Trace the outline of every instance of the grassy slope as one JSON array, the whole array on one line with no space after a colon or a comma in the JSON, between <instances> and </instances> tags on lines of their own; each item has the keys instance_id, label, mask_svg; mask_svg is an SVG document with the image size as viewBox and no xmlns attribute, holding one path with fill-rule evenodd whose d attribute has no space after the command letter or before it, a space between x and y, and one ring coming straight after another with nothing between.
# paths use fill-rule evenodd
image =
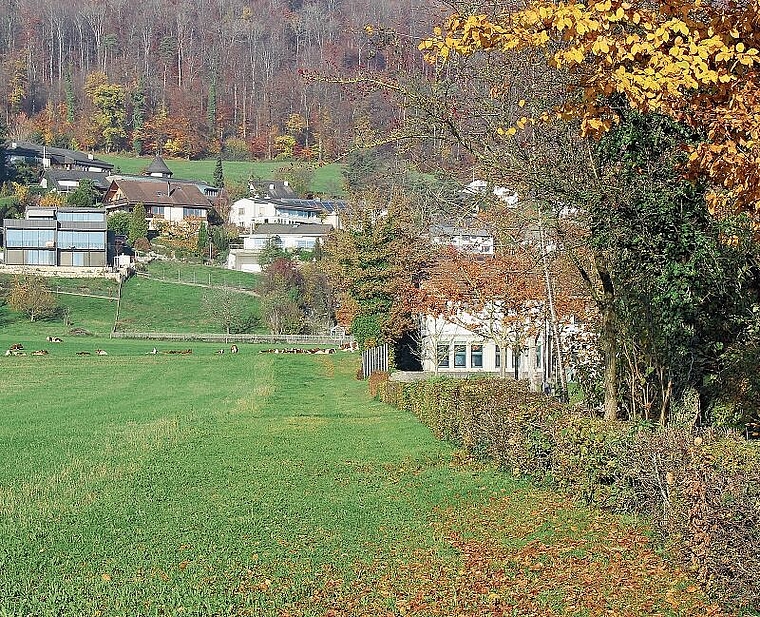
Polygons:
<instances>
[{"instance_id":1,"label":"grassy slope","mask_svg":"<svg viewBox=\"0 0 760 617\"><path fill-rule=\"evenodd\" d=\"M278 170L290 168L291 162L271 162L223 161L223 168L226 179L236 182L245 181L251 176L266 179L271 179L277 174ZM343 191L342 167L338 164L333 163L316 167L313 174L312 189L315 193L327 196L342 195ZM210 182L213 176L216 159L209 159L194 161L190 161L183 159L166 159L167 164L177 178L184 179L195 179ZM153 157L138 157L122 155L97 155L102 159L115 165L124 173L139 174L149 165Z\"/></svg>"},{"instance_id":2,"label":"grassy slope","mask_svg":"<svg viewBox=\"0 0 760 617\"><path fill-rule=\"evenodd\" d=\"M253 291L259 282L256 275L206 266L168 262L150 264L148 271L152 276L166 279L173 282L133 277L123 285L119 329L129 331L223 333L221 324L203 309L203 297L211 292L206 286L178 285L174 281L207 284L210 279L213 286L230 286ZM73 326L83 328L94 334L105 336L113 329L117 303L113 301L60 294L57 303L67 309ZM13 323L17 338L29 348L37 349L43 347L44 338L49 335L66 336L70 327L64 326L61 317L33 324L29 324L0 304L0 325ZM50 289L116 297L117 287L115 282L102 279L48 279ZM259 299L247 294L239 294L243 312L257 315L259 311ZM7 287L11 279L0 274L0 285Z\"/></svg>"}]
</instances>

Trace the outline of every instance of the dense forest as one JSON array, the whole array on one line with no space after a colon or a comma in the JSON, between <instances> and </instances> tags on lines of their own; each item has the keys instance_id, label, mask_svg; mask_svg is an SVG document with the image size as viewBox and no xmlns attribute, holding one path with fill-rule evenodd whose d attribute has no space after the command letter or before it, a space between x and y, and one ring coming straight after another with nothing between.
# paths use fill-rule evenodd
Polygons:
<instances>
[{"instance_id":1,"label":"dense forest","mask_svg":"<svg viewBox=\"0 0 760 617\"><path fill-rule=\"evenodd\" d=\"M47 2L36 0L8 0L0 5L0 33L5 121L11 139L36 139L53 145L109 151L160 152L169 156L202 157L223 149L226 158L272 158L279 156L316 160L335 158L353 142L356 131L365 126L391 126L396 118L382 97L353 97L350 91L313 76L416 68L426 70L415 43L441 15L431 0L305 0L100 0ZM408 53L394 54L393 60L373 45L370 26L392 27L408 43Z\"/></svg>"}]
</instances>

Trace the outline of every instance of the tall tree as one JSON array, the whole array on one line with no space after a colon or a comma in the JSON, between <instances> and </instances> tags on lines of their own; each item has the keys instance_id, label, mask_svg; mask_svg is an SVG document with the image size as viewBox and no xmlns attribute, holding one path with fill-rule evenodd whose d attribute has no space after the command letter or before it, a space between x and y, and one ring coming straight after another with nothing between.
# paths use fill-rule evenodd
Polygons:
<instances>
[{"instance_id":1,"label":"tall tree","mask_svg":"<svg viewBox=\"0 0 760 617\"><path fill-rule=\"evenodd\" d=\"M225 183L224 176L222 158L221 152L217 153L216 161L212 181L212 185L219 188L223 188Z\"/></svg>"},{"instance_id":2,"label":"tall tree","mask_svg":"<svg viewBox=\"0 0 760 617\"><path fill-rule=\"evenodd\" d=\"M141 203L137 203L134 208L131 214L131 219L129 227L129 235L128 239L131 245L134 246L138 239L147 238L148 228L145 206Z\"/></svg>"}]
</instances>

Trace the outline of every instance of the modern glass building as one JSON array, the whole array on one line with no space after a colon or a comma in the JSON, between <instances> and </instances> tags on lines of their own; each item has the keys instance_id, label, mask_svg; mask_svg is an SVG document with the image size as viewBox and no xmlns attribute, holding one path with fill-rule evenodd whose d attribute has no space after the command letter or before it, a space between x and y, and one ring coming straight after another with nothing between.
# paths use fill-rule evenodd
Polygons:
<instances>
[{"instance_id":1,"label":"modern glass building","mask_svg":"<svg viewBox=\"0 0 760 617\"><path fill-rule=\"evenodd\" d=\"M75 267L105 267L109 264L108 253L108 237L105 208L80 208L32 207L27 209L25 219L4 219L3 224L5 251L5 264L12 265Z\"/></svg>"}]
</instances>

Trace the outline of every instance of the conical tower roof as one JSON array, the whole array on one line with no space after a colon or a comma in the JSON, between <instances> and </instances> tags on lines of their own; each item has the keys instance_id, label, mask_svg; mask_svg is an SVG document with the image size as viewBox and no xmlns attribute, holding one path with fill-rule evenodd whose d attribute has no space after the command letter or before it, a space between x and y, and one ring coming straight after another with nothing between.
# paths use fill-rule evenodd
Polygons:
<instances>
[{"instance_id":1,"label":"conical tower roof","mask_svg":"<svg viewBox=\"0 0 760 617\"><path fill-rule=\"evenodd\" d=\"M160 156L157 155L153 160L146 170L146 174L151 176L162 177L170 177L174 174L168 167Z\"/></svg>"}]
</instances>

